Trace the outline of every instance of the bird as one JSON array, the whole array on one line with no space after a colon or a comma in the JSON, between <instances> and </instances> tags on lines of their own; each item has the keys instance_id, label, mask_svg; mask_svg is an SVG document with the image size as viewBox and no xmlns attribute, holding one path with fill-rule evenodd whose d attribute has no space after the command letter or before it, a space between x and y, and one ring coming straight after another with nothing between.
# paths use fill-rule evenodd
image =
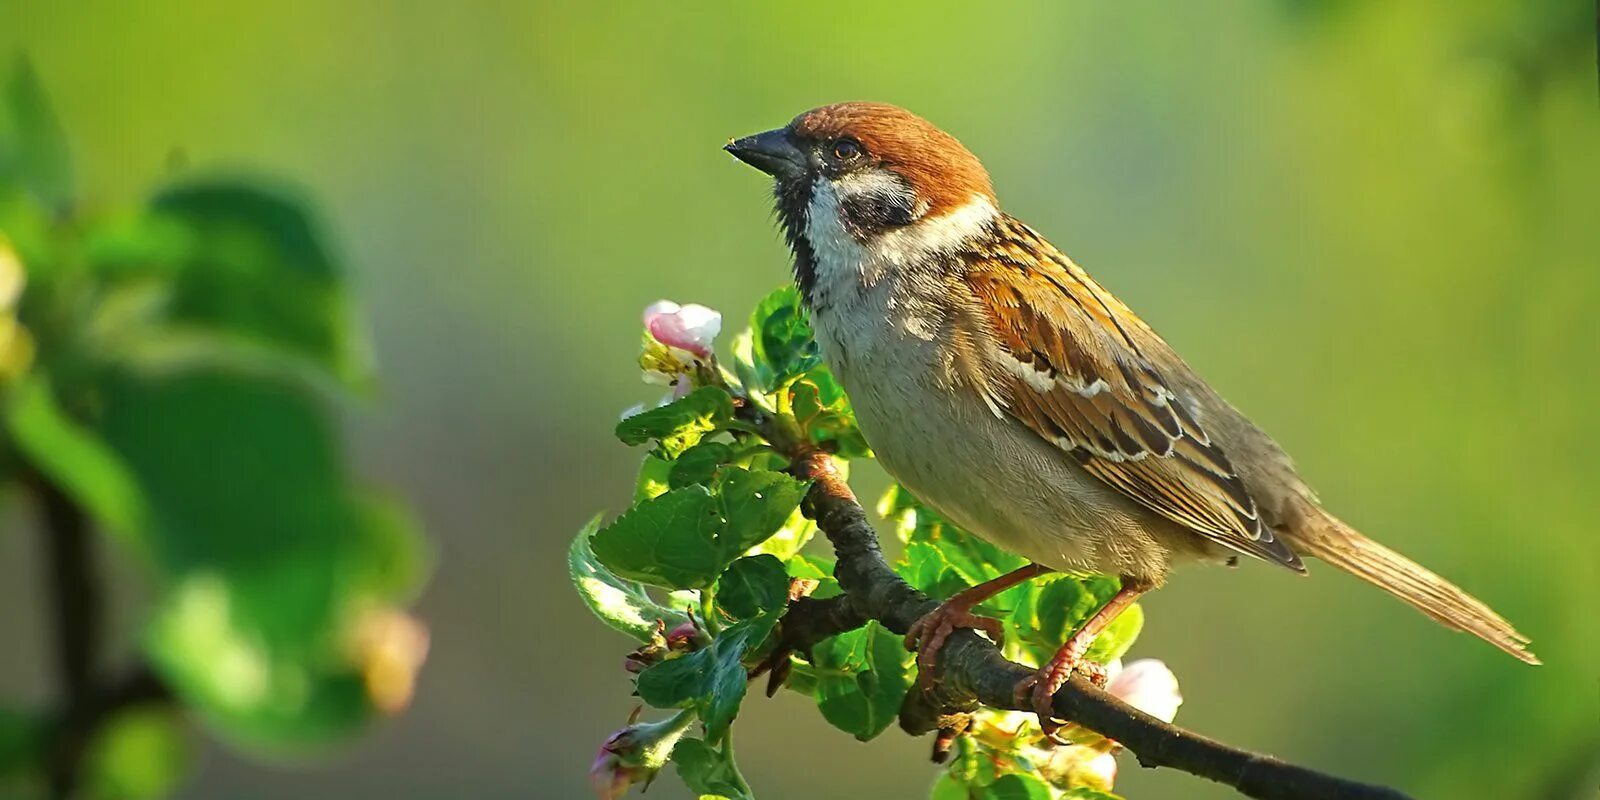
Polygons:
<instances>
[{"instance_id":1,"label":"bird","mask_svg":"<svg viewBox=\"0 0 1600 800\"><path fill-rule=\"evenodd\" d=\"M902 107L875 102L842 102L805 111L784 127L728 141L725 151L772 177L777 221L792 255L794 278L822 356L852 402L861 432L888 474L926 505L962 528L1030 561L1027 566L955 594L913 625L906 638L924 678L935 673L939 648L955 629L972 628L999 640L999 622L972 613L984 598L1051 572L1116 575L1121 587L1065 640L1053 658L1017 686L1017 703L1034 709L1047 736L1062 727L1050 715L1051 698L1079 668L1095 677L1084 656L1097 635L1142 594L1162 586L1173 568L1188 563L1235 563L1244 555L1304 575L1308 555L1371 583L1447 627L1472 633L1523 662L1539 664L1527 638L1480 600L1404 556L1368 538L1326 510L1280 446L1219 395L1140 317L1037 231L1001 210L987 169L958 139Z\"/></svg>"}]
</instances>

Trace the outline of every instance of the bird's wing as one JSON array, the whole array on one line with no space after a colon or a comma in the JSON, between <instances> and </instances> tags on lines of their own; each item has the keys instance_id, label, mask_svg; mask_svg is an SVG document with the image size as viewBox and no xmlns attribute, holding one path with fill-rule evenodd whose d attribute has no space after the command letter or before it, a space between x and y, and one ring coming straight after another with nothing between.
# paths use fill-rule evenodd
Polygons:
<instances>
[{"instance_id":1,"label":"bird's wing","mask_svg":"<svg viewBox=\"0 0 1600 800\"><path fill-rule=\"evenodd\" d=\"M982 374L990 402L1069 454L1090 474L1141 505L1229 548L1301 571L1301 560L1264 524L1256 504L1220 446L1204 429L1199 407L1178 395L1158 364L1164 359L1152 350L1166 347L1131 311L1039 235L1007 217L996 228L1001 235L981 247L966 276L983 323L989 325L993 345L984 349Z\"/></svg>"}]
</instances>

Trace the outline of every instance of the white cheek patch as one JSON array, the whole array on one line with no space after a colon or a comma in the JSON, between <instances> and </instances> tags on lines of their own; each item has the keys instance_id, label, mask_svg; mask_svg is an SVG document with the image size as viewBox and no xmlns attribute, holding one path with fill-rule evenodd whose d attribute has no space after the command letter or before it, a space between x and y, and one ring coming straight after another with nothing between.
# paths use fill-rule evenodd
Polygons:
<instances>
[{"instance_id":1,"label":"white cheek patch","mask_svg":"<svg viewBox=\"0 0 1600 800\"><path fill-rule=\"evenodd\" d=\"M903 209L913 221L922 215L918 211L919 205L924 213L926 209L926 203L919 203L909 185L899 176L883 171L870 171L850 174L832 183L840 204L862 202L870 205Z\"/></svg>"}]
</instances>

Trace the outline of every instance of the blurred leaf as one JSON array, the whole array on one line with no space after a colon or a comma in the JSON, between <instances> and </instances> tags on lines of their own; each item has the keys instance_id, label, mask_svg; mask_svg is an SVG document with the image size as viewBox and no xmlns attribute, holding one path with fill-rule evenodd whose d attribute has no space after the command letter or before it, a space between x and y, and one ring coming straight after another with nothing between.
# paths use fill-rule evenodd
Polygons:
<instances>
[{"instance_id":1,"label":"blurred leaf","mask_svg":"<svg viewBox=\"0 0 1600 800\"><path fill-rule=\"evenodd\" d=\"M783 563L772 555L763 554L736 559L724 572L717 582L716 601L722 608L737 618L746 619L762 613L782 610L787 602L789 579Z\"/></svg>"},{"instance_id":2,"label":"blurred leaf","mask_svg":"<svg viewBox=\"0 0 1600 800\"><path fill-rule=\"evenodd\" d=\"M911 682L910 674L911 656L904 647L903 640L874 621L870 621L863 628L826 639L813 647L812 660L818 675L815 697L822 714L831 724L863 741L870 740L887 728L897 715Z\"/></svg>"},{"instance_id":3,"label":"blurred leaf","mask_svg":"<svg viewBox=\"0 0 1600 800\"><path fill-rule=\"evenodd\" d=\"M893 484L879 502L879 512L896 523L899 536L908 546L917 542L925 542L936 548L947 566L969 585L979 583L1027 565L1027 561L957 527L924 505L902 487Z\"/></svg>"},{"instance_id":4,"label":"blurred leaf","mask_svg":"<svg viewBox=\"0 0 1600 800\"><path fill-rule=\"evenodd\" d=\"M707 797L720 797L732 800L753 800L753 796L740 787L741 782L735 769L728 763L723 754L701 739L685 738L675 746L671 758L681 779L694 792L698 793L703 800Z\"/></svg>"},{"instance_id":5,"label":"blurred leaf","mask_svg":"<svg viewBox=\"0 0 1600 800\"><path fill-rule=\"evenodd\" d=\"M599 561L621 578L676 589L697 589L710 585L731 558L725 559L718 540L723 524L717 501L705 487L694 485L670 491L639 503L593 536L590 545Z\"/></svg>"},{"instance_id":6,"label":"blurred leaf","mask_svg":"<svg viewBox=\"0 0 1600 800\"><path fill-rule=\"evenodd\" d=\"M5 88L4 107L0 109L0 185L13 184L22 186L41 202L58 210L67 206L71 200L73 179L70 154L64 130L57 119L36 72L27 60L19 58L12 67Z\"/></svg>"},{"instance_id":7,"label":"blurred leaf","mask_svg":"<svg viewBox=\"0 0 1600 800\"><path fill-rule=\"evenodd\" d=\"M941 773L935 782L930 792L930 800L970 800L971 796L966 785L957 780L947 773Z\"/></svg>"},{"instance_id":8,"label":"blurred leaf","mask_svg":"<svg viewBox=\"0 0 1600 800\"><path fill-rule=\"evenodd\" d=\"M589 548L589 541L599 526L600 516L596 515L575 537L568 551L569 573L581 597L595 615L609 626L642 642L650 641L660 619L669 630L688 620L685 615L656 603L640 584L619 578L600 564Z\"/></svg>"},{"instance_id":9,"label":"blurred leaf","mask_svg":"<svg viewBox=\"0 0 1600 800\"><path fill-rule=\"evenodd\" d=\"M190 770L195 757L183 729L183 722L177 711L153 707L136 707L115 716L101 728L84 756L85 794L97 800L157 800L168 796L180 785Z\"/></svg>"},{"instance_id":10,"label":"blurred leaf","mask_svg":"<svg viewBox=\"0 0 1600 800\"><path fill-rule=\"evenodd\" d=\"M1123 800L1122 796L1085 787L1079 787L1067 791L1060 800Z\"/></svg>"},{"instance_id":11,"label":"blurred leaf","mask_svg":"<svg viewBox=\"0 0 1600 800\"><path fill-rule=\"evenodd\" d=\"M0 790L27 777L37 769L44 744L46 729L44 722L35 715L0 707Z\"/></svg>"},{"instance_id":12,"label":"blurred leaf","mask_svg":"<svg viewBox=\"0 0 1600 800\"><path fill-rule=\"evenodd\" d=\"M355 384L368 379L370 367L366 343L360 339L346 299L339 270L303 200L286 189L239 181L212 180L187 183L162 190L150 205L159 216L185 225L189 245L176 281L168 312L173 323L197 325L290 353L318 365L341 380Z\"/></svg>"},{"instance_id":13,"label":"blurred leaf","mask_svg":"<svg viewBox=\"0 0 1600 800\"><path fill-rule=\"evenodd\" d=\"M771 391L820 363L820 356L796 286L787 284L773 292L761 301L751 315L752 353L761 385L755 388Z\"/></svg>"},{"instance_id":14,"label":"blurred leaf","mask_svg":"<svg viewBox=\"0 0 1600 800\"><path fill-rule=\"evenodd\" d=\"M732 418L733 410L730 395L719 387L707 386L694 390L685 396L665 405L636 414L621 421L616 428L616 436L626 444L633 446L654 439L659 441L662 451L670 458L676 457L695 444L707 433L717 430Z\"/></svg>"},{"instance_id":15,"label":"blurred leaf","mask_svg":"<svg viewBox=\"0 0 1600 800\"><path fill-rule=\"evenodd\" d=\"M717 498L727 530L718 538L723 551L731 558L764 541L779 530L798 507L808 487L807 483L778 472L728 467L719 472L716 480Z\"/></svg>"},{"instance_id":16,"label":"blurred leaf","mask_svg":"<svg viewBox=\"0 0 1600 800\"><path fill-rule=\"evenodd\" d=\"M727 444L720 442L700 442L682 453L672 464L667 483L672 489L694 484L709 485L718 467L731 461L734 455L732 448Z\"/></svg>"},{"instance_id":17,"label":"blurred leaf","mask_svg":"<svg viewBox=\"0 0 1600 800\"><path fill-rule=\"evenodd\" d=\"M1102 664L1121 657L1132 647L1141 631L1144 623L1144 613L1140 604L1133 604L1121 612L1097 637L1085 655L1085 659Z\"/></svg>"},{"instance_id":18,"label":"blurred leaf","mask_svg":"<svg viewBox=\"0 0 1600 800\"><path fill-rule=\"evenodd\" d=\"M897 573L915 588L933 598L942 600L967 587L966 582L952 569L940 550L928 541L916 540L905 545L903 557L894 566Z\"/></svg>"},{"instance_id":19,"label":"blurred leaf","mask_svg":"<svg viewBox=\"0 0 1600 800\"><path fill-rule=\"evenodd\" d=\"M776 621L776 615L769 614L738 622L725 628L708 647L650 666L638 675L637 690L640 698L656 708L696 708L705 726L708 740L719 741L738 711L748 683L748 674L743 662L745 655L764 641Z\"/></svg>"},{"instance_id":20,"label":"blurred leaf","mask_svg":"<svg viewBox=\"0 0 1600 800\"><path fill-rule=\"evenodd\" d=\"M999 777L996 781L983 789L980 796L985 800L1052 800L1052 793L1047 783L1035 776L1016 773L1009 773Z\"/></svg>"},{"instance_id":21,"label":"blurred leaf","mask_svg":"<svg viewBox=\"0 0 1600 800\"><path fill-rule=\"evenodd\" d=\"M138 484L121 457L91 430L78 424L58 406L44 377L35 374L21 378L12 388L6 410L6 424L12 438L31 465L80 505L111 532L128 536L134 535L142 527L145 515L144 502Z\"/></svg>"},{"instance_id":22,"label":"blurred leaf","mask_svg":"<svg viewBox=\"0 0 1600 800\"><path fill-rule=\"evenodd\" d=\"M424 562L413 526L404 515L349 484L326 409L301 392L280 384L215 374L194 374L161 381L118 379L108 385L103 432L140 480L151 518L142 536L164 590L144 639L151 662L179 695L232 738L289 745L313 744L350 732L371 715L365 685L346 628L360 611L409 595L422 576ZM172 436L173 420L182 420L183 436Z\"/></svg>"}]
</instances>

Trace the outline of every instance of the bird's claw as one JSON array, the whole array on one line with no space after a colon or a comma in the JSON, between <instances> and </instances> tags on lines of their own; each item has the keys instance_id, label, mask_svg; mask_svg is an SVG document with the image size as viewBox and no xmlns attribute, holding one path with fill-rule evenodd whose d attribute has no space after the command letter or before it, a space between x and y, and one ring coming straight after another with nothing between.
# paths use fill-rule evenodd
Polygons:
<instances>
[{"instance_id":1,"label":"bird's claw","mask_svg":"<svg viewBox=\"0 0 1600 800\"><path fill-rule=\"evenodd\" d=\"M1059 733L1066 726L1054 718L1053 697L1070 680L1074 673L1082 674L1096 686L1102 688L1108 683L1108 674L1105 665L1059 655L1030 676L1019 681L1014 688L1014 700L1018 706L1026 703L1037 716L1042 733L1049 742L1059 745L1067 745L1072 743Z\"/></svg>"},{"instance_id":2,"label":"bird's claw","mask_svg":"<svg viewBox=\"0 0 1600 800\"><path fill-rule=\"evenodd\" d=\"M971 614L970 606L946 603L925 615L912 624L905 637L905 649L917 653L918 687L925 691L932 687L940 649L951 634L957 629L966 628L982 632L998 645L1004 645L1003 625L1000 620Z\"/></svg>"}]
</instances>

